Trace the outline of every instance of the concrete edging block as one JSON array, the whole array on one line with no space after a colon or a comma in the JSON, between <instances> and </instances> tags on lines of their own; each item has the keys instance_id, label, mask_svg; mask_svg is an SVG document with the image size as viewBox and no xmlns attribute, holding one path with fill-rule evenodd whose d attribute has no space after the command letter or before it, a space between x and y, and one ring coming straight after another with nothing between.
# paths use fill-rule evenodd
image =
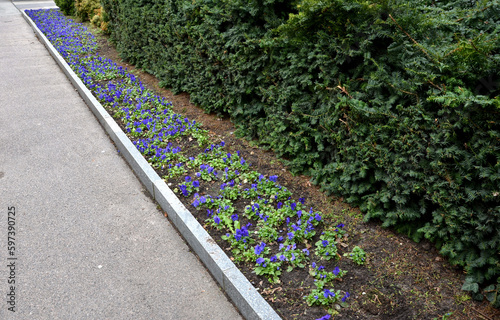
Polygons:
<instances>
[{"instance_id":1,"label":"concrete edging block","mask_svg":"<svg viewBox=\"0 0 500 320\"><path fill-rule=\"evenodd\" d=\"M232 298L234 303L238 306L241 313L244 314L247 319L272 320L277 320L281 319L279 316L264 299L251 283L248 280L237 268L224 271L224 279L223 288L226 293Z\"/></svg>"},{"instance_id":2,"label":"concrete edging block","mask_svg":"<svg viewBox=\"0 0 500 320\"><path fill-rule=\"evenodd\" d=\"M24 11L20 10L24 18L30 25L41 41L82 97L138 177L142 183L158 203L167 213L171 221L196 253L236 306L246 319L276 320L282 319L234 264L166 184L158 175L114 120L92 94L48 40Z\"/></svg>"}]
</instances>

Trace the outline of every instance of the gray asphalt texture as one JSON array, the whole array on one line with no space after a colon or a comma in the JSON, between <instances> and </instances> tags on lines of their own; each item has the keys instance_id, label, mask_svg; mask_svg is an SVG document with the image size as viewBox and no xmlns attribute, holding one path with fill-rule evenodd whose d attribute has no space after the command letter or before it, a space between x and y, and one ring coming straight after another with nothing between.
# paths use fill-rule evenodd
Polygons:
<instances>
[{"instance_id":1,"label":"gray asphalt texture","mask_svg":"<svg viewBox=\"0 0 500 320\"><path fill-rule=\"evenodd\" d=\"M0 0L0 291L0 319L242 319L203 266L157 207L109 139L91 112L35 35L14 4L7 0ZM15 4L23 9L55 6L51 1L19 1ZM12 237L15 250L8 250L8 211L15 211ZM16 312L9 311L9 298L10 286L14 287ZM9 276L16 283L8 285ZM8 267L14 261L15 268Z\"/></svg>"}]
</instances>

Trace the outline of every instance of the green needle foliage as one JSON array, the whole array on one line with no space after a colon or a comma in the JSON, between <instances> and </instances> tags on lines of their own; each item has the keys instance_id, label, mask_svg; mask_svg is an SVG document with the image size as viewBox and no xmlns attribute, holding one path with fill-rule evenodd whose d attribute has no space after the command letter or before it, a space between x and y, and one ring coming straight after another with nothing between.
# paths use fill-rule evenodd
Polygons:
<instances>
[{"instance_id":1,"label":"green needle foliage","mask_svg":"<svg viewBox=\"0 0 500 320\"><path fill-rule=\"evenodd\" d=\"M405 1L401 0L230 0L103 0L104 8L109 15L111 35L123 57L159 77L164 86L191 93L191 100L209 112L227 113L239 127L239 135L258 139L287 160L293 171L307 173L328 192L343 195L350 203L360 206L368 219L380 219L384 226L392 226L418 240L425 236L436 244L452 263L463 266L468 274L468 283L491 285L500 277L500 0Z\"/></svg>"},{"instance_id":2,"label":"green needle foliage","mask_svg":"<svg viewBox=\"0 0 500 320\"><path fill-rule=\"evenodd\" d=\"M75 1L73 0L56 0L54 1L56 4L64 14L69 15L73 15L75 12Z\"/></svg>"}]
</instances>

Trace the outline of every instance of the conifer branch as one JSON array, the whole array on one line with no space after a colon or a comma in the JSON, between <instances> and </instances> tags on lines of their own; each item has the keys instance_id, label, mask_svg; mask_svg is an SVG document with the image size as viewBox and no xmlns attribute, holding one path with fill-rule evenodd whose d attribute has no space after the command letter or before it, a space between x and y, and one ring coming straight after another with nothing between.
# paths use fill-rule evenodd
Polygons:
<instances>
[{"instance_id":1,"label":"conifer branch","mask_svg":"<svg viewBox=\"0 0 500 320\"><path fill-rule=\"evenodd\" d=\"M428 52L414 39L402 28L392 16L390 13L389 16L391 19L398 27L402 32L406 34L407 37L411 39L416 46L419 47L422 52L430 59L435 62L436 62L434 58L432 58Z\"/></svg>"}]
</instances>

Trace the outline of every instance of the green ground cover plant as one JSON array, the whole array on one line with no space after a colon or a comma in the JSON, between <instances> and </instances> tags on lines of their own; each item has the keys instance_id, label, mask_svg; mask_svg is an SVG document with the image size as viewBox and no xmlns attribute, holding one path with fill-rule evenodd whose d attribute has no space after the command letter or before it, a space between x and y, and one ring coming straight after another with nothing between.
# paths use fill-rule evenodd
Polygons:
<instances>
[{"instance_id":1,"label":"green ground cover plant","mask_svg":"<svg viewBox=\"0 0 500 320\"><path fill-rule=\"evenodd\" d=\"M366 218L380 220L384 226L391 226L418 241L424 237L432 241L451 262L464 268L468 276L464 287L478 299L486 297L498 307L497 289L500 282L500 65L500 4L498 0L467 1L337 0L265 1L103 0L103 6L109 14L111 35L123 57L158 77L164 86L190 93L193 101L209 112L227 113L239 127L239 135L258 139L288 161L288 165L296 172L307 173L328 192L344 196L347 201L360 207Z\"/></svg>"}]
</instances>

